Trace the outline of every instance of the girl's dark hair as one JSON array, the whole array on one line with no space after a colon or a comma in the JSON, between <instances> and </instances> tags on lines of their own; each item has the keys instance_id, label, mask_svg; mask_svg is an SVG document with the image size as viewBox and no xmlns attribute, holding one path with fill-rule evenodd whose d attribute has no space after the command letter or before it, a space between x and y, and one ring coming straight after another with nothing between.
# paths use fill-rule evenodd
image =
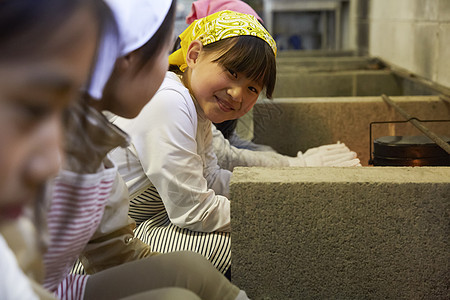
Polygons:
<instances>
[{"instance_id":1,"label":"girl's dark hair","mask_svg":"<svg viewBox=\"0 0 450 300\"><path fill-rule=\"evenodd\" d=\"M242 73L250 79L261 83L265 90L266 97L272 99L276 78L276 64L275 55L271 47L265 41L260 38L252 36L239 36L231 38L227 38L207 45L202 48L205 53L222 53L214 62L218 63L224 67L238 73ZM168 70L180 73L178 66L171 65Z\"/></svg>"},{"instance_id":2,"label":"girl's dark hair","mask_svg":"<svg viewBox=\"0 0 450 300\"><path fill-rule=\"evenodd\" d=\"M171 33L175 22L176 0L173 0L166 16L162 23L151 39L138 49L140 56L141 62L141 68L149 61L150 61L155 54L159 52L161 47L169 39L173 39L172 35L167 33Z\"/></svg>"},{"instance_id":3,"label":"girl's dark hair","mask_svg":"<svg viewBox=\"0 0 450 300\"><path fill-rule=\"evenodd\" d=\"M45 37L51 36L53 32L73 15L77 8L86 5L91 7L95 15L95 19L99 21L99 32L107 19L112 18L110 13L103 1L97 0L2 0L0 3L0 59L13 55L17 57L23 56L27 57L37 53L41 46L46 47Z\"/></svg>"},{"instance_id":4,"label":"girl's dark hair","mask_svg":"<svg viewBox=\"0 0 450 300\"><path fill-rule=\"evenodd\" d=\"M206 53L217 51L223 53L220 57L213 61L216 62L228 69L238 73L242 73L250 79L261 83L266 90L266 96L271 100L276 80L276 62L274 53L271 47L265 41L260 38L252 36L240 36L238 37L226 39L207 45L203 48Z\"/></svg>"}]
</instances>

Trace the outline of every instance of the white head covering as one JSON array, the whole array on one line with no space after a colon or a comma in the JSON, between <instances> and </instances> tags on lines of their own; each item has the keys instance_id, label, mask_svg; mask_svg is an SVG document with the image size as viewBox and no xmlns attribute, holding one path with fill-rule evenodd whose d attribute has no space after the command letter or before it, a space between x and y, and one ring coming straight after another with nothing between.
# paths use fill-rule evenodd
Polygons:
<instances>
[{"instance_id":1,"label":"white head covering","mask_svg":"<svg viewBox=\"0 0 450 300\"><path fill-rule=\"evenodd\" d=\"M104 86L109 78L113 69L116 59L125 55L139 48L149 41L161 25L167 14L173 0L104 0L111 10L113 14L117 27L117 31L112 28L107 28L104 33L99 46L98 57L92 76L88 92L90 96L96 99L101 99Z\"/></svg>"}]
</instances>

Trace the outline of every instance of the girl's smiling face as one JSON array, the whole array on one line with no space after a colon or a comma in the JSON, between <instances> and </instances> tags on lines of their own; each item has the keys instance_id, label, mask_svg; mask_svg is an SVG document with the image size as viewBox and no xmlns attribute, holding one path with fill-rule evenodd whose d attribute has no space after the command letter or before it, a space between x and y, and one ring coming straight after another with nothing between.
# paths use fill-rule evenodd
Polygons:
<instances>
[{"instance_id":1,"label":"girl's smiling face","mask_svg":"<svg viewBox=\"0 0 450 300\"><path fill-rule=\"evenodd\" d=\"M220 53L205 53L202 49L203 47L200 41L197 40L192 42L188 49L186 62L188 66L187 76L183 76L184 83L189 89L196 99L208 119L215 123L219 123L228 120L240 118L250 110L255 104L262 89L262 84L248 78L243 73L238 73L233 70L228 69L214 61L222 54Z\"/></svg>"}]
</instances>

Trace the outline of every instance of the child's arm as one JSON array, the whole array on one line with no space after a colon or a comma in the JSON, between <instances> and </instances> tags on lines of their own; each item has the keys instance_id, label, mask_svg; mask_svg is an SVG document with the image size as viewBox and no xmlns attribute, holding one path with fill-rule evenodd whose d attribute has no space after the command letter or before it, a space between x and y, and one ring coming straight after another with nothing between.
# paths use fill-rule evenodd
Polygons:
<instances>
[{"instance_id":1,"label":"child's arm","mask_svg":"<svg viewBox=\"0 0 450 300\"><path fill-rule=\"evenodd\" d=\"M135 228L135 222L128 216L129 204L128 191L126 186L122 179L117 173L111 193L107 203L105 209L101 222L94 235L88 243L80 256L80 259L87 273L92 274L100 271L120 264L156 254L155 252L151 252L150 246L146 244L134 237L133 229Z\"/></svg>"},{"instance_id":2,"label":"child's arm","mask_svg":"<svg viewBox=\"0 0 450 300\"><path fill-rule=\"evenodd\" d=\"M132 140L144 170L147 176L157 189L163 201L169 217L175 225L197 231L209 232L214 231L228 231L230 227L230 204L228 198L216 194L213 190L208 188L208 184L203 171L204 166L201 158L196 140L197 130L197 116L195 107L189 95L173 90L163 90L158 92L152 100L143 110L127 131L132 135Z\"/></svg>"},{"instance_id":3,"label":"child's arm","mask_svg":"<svg viewBox=\"0 0 450 300\"><path fill-rule=\"evenodd\" d=\"M212 131L213 136L212 141L213 148L218 160L218 165L222 168L232 171L234 167L241 166L249 167L253 166L270 167L275 167L290 166L287 157L278 153L265 151L256 151L245 149L237 148L231 145L229 141L224 137L222 133L213 126Z\"/></svg>"},{"instance_id":4,"label":"child's arm","mask_svg":"<svg viewBox=\"0 0 450 300\"><path fill-rule=\"evenodd\" d=\"M115 147L127 145L129 140L127 135L109 122L104 116L91 108L78 105L67 111L66 124L67 128L66 141L66 155L65 172L61 172L55 182L51 209L49 215L50 232L53 239L46 263L52 270L51 274L58 273L62 277L66 275L64 270L54 267L62 262L61 258L50 253L67 250L74 256L80 257L88 273L94 273L113 266L142 257L151 255L149 246L134 238L133 231L135 224L128 216L129 200L126 185L118 174L117 169L107 157L107 153ZM59 236L74 236L68 243ZM67 217L60 218L62 209ZM70 255L62 259L71 260Z\"/></svg>"}]
</instances>

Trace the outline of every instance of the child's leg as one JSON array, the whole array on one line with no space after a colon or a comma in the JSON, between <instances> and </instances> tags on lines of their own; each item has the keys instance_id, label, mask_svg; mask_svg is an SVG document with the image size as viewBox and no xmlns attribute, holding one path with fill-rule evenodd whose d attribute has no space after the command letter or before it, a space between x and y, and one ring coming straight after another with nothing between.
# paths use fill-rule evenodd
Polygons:
<instances>
[{"instance_id":1,"label":"child's leg","mask_svg":"<svg viewBox=\"0 0 450 300\"><path fill-rule=\"evenodd\" d=\"M181 299L186 300L202 300L192 292L186 289L178 288L174 288L163 288L150 291L137 294L127 297L120 299L123 300L146 300L148 299L167 300Z\"/></svg>"},{"instance_id":2,"label":"child's leg","mask_svg":"<svg viewBox=\"0 0 450 300\"><path fill-rule=\"evenodd\" d=\"M111 268L90 276L86 286L85 299L115 299L129 296L156 289L168 287L177 287L186 289L191 291L197 295L202 299L236 299L240 290L234 285L208 261L202 255L192 252L176 252L158 255L127 263Z\"/></svg>"}]
</instances>

